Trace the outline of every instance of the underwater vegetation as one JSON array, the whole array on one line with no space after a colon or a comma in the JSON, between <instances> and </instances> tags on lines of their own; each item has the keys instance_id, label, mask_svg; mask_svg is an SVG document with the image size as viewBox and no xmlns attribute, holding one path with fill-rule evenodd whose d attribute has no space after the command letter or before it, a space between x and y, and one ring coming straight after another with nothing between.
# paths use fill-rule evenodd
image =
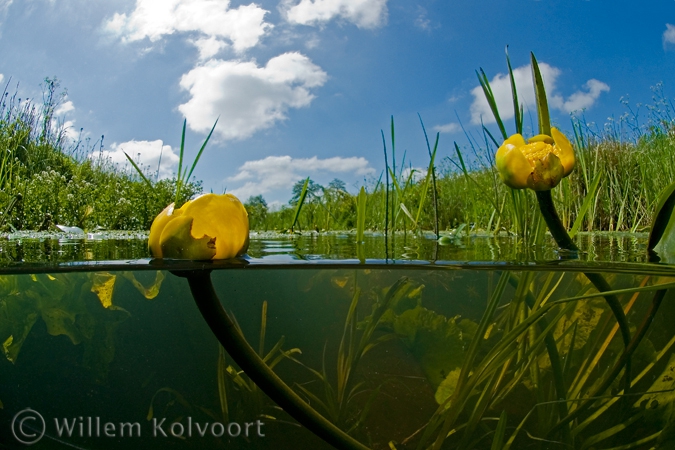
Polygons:
<instances>
[{"instance_id":1,"label":"underwater vegetation","mask_svg":"<svg viewBox=\"0 0 675 450\"><path fill-rule=\"evenodd\" d=\"M672 357L675 335L667 318L674 313L672 293L663 297L663 309L653 308L654 294L675 287L675 277L657 272L641 274L602 273L622 306L631 332L631 379L627 389L624 345L616 319L604 296L582 272L547 269L474 271L468 270L391 268L363 266L333 270L306 268L245 274L236 269L214 274L217 289L238 320L239 328L263 360L310 405L343 430L372 449L451 449L579 448L613 449L670 448L675 362ZM36 353L20 354L26 323L43 320L50 335L66 335L69 345L84 346L79 368L95 383L124 390L129 382L143 383L152 364L127 381L107 376L110 369L145 348L125 337L133 327L148 327L156 334L167 302L181 303L183 311L191 308L183 281L165 272L157 272L155 283L136 286L130 272L3 275L3 319L0 323L6 358L46 358ZM173 365L176 374L156 375L137 400L149 420L157 416L179 421L187 416L210 422L262 420L282 436L302 436L294 420L272 402L213 340L190 342L188 329L171 350L178 358L197 347L211 363L204 367ZM139 292L138 300L154 297L151 308L139 323L128 320L138 313L117 307L114 286L124 282L124 292ZM189 389L182 379L202 380ZM116 376L138 367L115 368ZM271 296L267 301L255 301L264 292ZM257 279L257 289L242 289ZM176 335L174 323L165 330ZM9 375L22 367L12 364ZM274 287L277 277L286 283Z\"/></svg>"},{"instance_id":2,"label":"underwater vegetation","mask_svg":"<svg viewBox=\"0 0 675 450\"><path fill-rule=\"evenodd\" d=\"M116 274L105 272L97 272L83 277L72 274L37 274L17 276L5 275L0 276L0 337L5 358L14 364L17 360L23 344L37 321L41 320L45 323L48 333L53 336L66 335L75 346L81 344L85 347L82 365L93 372L93 376L99 381L105 384L107 377L107 369L115 354L114 336L117 325L129 317L129 312L112 302L115 285L122 280L130 284L145 298L150 300L157 296L164 277L163 272L157 272L154 283L147 288L137 281L133 273L127 272Z\"/></svg>"}]
</instances>

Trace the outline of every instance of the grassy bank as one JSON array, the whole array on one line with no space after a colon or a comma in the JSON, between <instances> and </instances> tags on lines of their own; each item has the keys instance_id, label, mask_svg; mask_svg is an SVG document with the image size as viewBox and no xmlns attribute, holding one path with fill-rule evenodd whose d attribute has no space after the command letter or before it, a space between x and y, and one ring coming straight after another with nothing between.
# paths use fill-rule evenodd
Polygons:
<instances>
[{"instance_id":1,"label":"grassy bank","mask_svg":"<svg viewBox=\"0 0 675 450\"><path fill-rule=\"evenodd\" d=\"M587 122L581 117L573 117L570 123L559 125L575 144L577 162L575 170L552 192L565 227L570 228L581 211L584 200L597 175L599 184L580 227L580 231L645 231L650 226L655 205L663 189L675 179L675 116L672 102L664 98L658 86L654 90L654 103L646 107L647 114L641 115L627 107L629 112L599 128ZM475 139L469 136L469 144L461 147L449 142L440 142L435 166L438 225L441 231L465 224L484 232L517 231L519 218L513 204L521 204L529 217L535 214L536 202L533 191L518 191L514 202L512 191L501 182L492 161L497 147L486 132ZM435 217L432 183L426 183L426 172L412 176L405 162L390 177L387 190L385 172L365 186L368 194L366 229L384 230L387 215L387 229L408 230L414 229L435 230ZM356 226L356 195L349 194L338 179L325 188L314 184L303 204L298 221L301 229L328 230L349 229ZM278 211L268 211L261 197L247 199L252 229L269 230L287 230L293 221L296 205L294 199ZM420 129L420 148L413 151L423 154L429 152Z\"/></svg>"},{"instance_id":2,"label":"grassy bank","mask_svg":"<svg viewBox=\"0 0 675 450\"><path fill-rule=\"evenodd\" d=\"M91 229L98 227L114 230L148 230L155 216L175 198L176 179L157 180L154 173L146 173L152 187L144 182L130 166L121 167L102 157L102 139L93 143L88 139L69 140L54 114L65 97L56 80L45 79L42 105L19 99L4 89L0 107L0 230L38 230L59 224ZM580 231L642 231L648 228L660 193L675 177L675 109L656 86L653 103L645 108L646 114L640 114L626 105L627 113L599 128L578 117L558 126L574 141L577 153L577 169L552 192L565 227L572 226L594 181L598 179L598 187L589 203ZM533 217L537 203L532 192L512 191L501 183L492 160L498 146L485 130L481 136L467 136L467 144L461 145L440 140L434 162L435 187L426 170L416 172L405 159L395 167L381 162L382 172L367 183L366 228L372 230L434 230L436 221L441 232L467 223L468 228L490 232L504 231L517 232L522 227L523 215ZM323 187L310 180L295 226L296 230L348 230L356 227L356 198L339 179ZM304 179L295 185L293 199L279 210L270 211L262 195L245 200L253 230L286 231L293 225ZM431 156L434 140L427 139L420 127L419 148L409 151ZM189 196L202 191L200 182L190 182L187 187ZM383 143L392 163L395 150L388 139Z\"/></svg>"},{"instance_id":3,"label":"grassy bank","mask_svg":"<svg viewBox=\"0 0 675 450\"><path fill-rule=\"evenodd\" d=\"M174 198L175 180L158 180L151 188L126 167L119 167L101 156L102 140L92 143L89 139L72 141L66 137L66 131L53 114L65 98L65 92L60 92L58 80L46 79L43 88L43 104L37 104L29 100L23 100L8 91L8 82L0 99L0 206L2 230L34 230L47 229L55 223L87 229L98 227L115 230L148 230L155 216ZM187 187L193 195L201 190L200 183L190 183Z\"/></svg>"}]
</instances>

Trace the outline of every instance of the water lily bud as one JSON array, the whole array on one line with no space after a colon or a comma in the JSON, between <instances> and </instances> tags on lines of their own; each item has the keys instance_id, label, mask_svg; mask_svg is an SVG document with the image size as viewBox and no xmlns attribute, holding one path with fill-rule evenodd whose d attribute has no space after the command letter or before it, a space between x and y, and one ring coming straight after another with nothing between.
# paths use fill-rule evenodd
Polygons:
<instances>
[{"instance_id":1,"label":"water lily bud","mask_svg":"<svg viewBox=\"0 0 675 450\"><path fill-rule=\"evenodd\" d=\"M515 134L505 140L496 153L496 166L503 182L511 188L518 189L549 190L558 185L561 179L569 175L575 166L575 157L573 148L567 137L555 128L551 128L551 136L541 134L533 137L526 142L520 134Z\"/></svg>"},{"instance_id":2,"label":"water lily bud","mask_svg":"<svg viewBox=\"0 0 675 450\"><path fill-rule=\"evenodd\" d=\"M153 256L157 258L169 258L203 260L214 259L227 259L244 254L248 248L249 238L249 226L247 213L241 202L232 194L205 194L185 203L181 208L175 209L172 203L156 217L151 227L148 246Z\"/></svg>"}]
</instances>

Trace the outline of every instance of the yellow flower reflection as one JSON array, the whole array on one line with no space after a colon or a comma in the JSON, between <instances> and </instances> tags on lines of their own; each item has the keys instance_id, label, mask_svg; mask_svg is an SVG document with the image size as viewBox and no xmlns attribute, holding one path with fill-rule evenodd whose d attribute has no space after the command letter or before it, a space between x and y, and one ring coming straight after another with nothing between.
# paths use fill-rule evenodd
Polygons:
<instances>
[{"instance_id":1,"label":"yellow flower reflection","mask_svg":"<svg viewBox=\"0 0 675 450\"><path fill-rule=\"evenodd\" d=\"M506 139L496 154L496 165L503 182L510 187L516 189L529 188L538 191L549 190L556 186L562 179L570 174L575 164L575 157L573 147L565 135L555 128L551 128L551 136L545 135L538 135L531 138L526 142L521 134L515 134Z\"/></svg>"},{"instance_id":2,"label":"yellow flower reflection","mask_svg":"<svg viewBox=\"0 0 675 450\"><path fill-rule=\"evenodd\" d=\"M201 260L216 259L227 259L244 254L248 248L249 238L249 225L247 212L241 202L231 194L206 194L185 203L180 209L174 209L174 203L164 209L155 219L151 227L149 239L149 249L154 257Z\"/></svg>"}]
</instances>

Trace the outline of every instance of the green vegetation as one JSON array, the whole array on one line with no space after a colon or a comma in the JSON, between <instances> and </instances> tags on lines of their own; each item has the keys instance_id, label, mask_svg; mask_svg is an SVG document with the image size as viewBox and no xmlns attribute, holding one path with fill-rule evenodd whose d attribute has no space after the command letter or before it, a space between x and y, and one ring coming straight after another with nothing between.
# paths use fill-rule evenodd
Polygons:
<instances>
[{"instance_id":1,"label":"green vegetation","mask_svg":"<svg viewBox=\"0 0 675 450\"><path fill-rule=\"evenodd\" d=\"M155 216L176 198L176 179L158 180L157 173L150 174L150 168L143 167L151 182L146 183L132 168L119 167L103 156L103 137L92 144L89 139L70 142L63 126L53 115L65 97L65 91L60 92L58 80L46 78L43 88L43 103L38 105L29 100L17 98L17 94L10 95L7 84L0 100L0 210L4 212L0 222L6 229L45 230L53 223L89 229L100 227L108 229L147 230ZM187 198L201 191L201 184L183 179L181 196Z\"/></svg>"},{"instance_id":2,"label":"green vegetation","mask_svg":"<svg viewBox=\"0 0 675 450\"><path fill-rule=\"evenodd\" d=\"M131 165L120 167L104 157L103 138L93 143L89 139L70 141L54 115L65 95L56 79L45 79L42 105L10 95L6 86L0 101L0 213L0 226L4 229L40 230L56 223L88 229L99 227L114 230L148 230L156 214L178 197L184 200L201 191L200 182L190 181L187 169L177 178L158 180L156 168L140 167L142 175ZM467 144L460 145L437 139L431 146L423 123L419 149L412 149L396 161L394 122L392 118L389 144L382 132L386 163L379 176L365 182L366 202L365 228L372 230L447 230L471 224L473 231L526 233L527 218L535 217L536 203L533 193L512 191L501 182L494 166L494 157L503 125L492 132L484 126L479 135L467 133ZM675 179L675 108L659 85L653 88L653 101L642 114L623 101L627 113L599 128L581 116L572 116L571 127L560 126L576 145L577 169L553 192L555 204L564 225L570 229L578 216L585 214L571 234L581 231L643 231L648 229L662 189ZM250 215L251 229L265 231L348 230L357 227L357 195L349 192L344 182L336 178L324 187L309 179L303 195L306 178L297 182L288 205L272 212L262 196L250 197L245 203ZM429 168L415 170L405 156L410 153L425 154L424 145L429 158ZM517 119L519 129L523 128L523 116L519 113Z\"/></svg>"},{"instance_id":3,"label":"green vegetation","mask_svg":"<svg viewBox=\"0 0 675 450\"><path fill-rule=\"evenodd\" d=\"M648 113L644 117L624 102L627 113L600 128L586 121L583 116L573 116L566 133L575 145L577 164L575 170L553 192L555 204L564 225L569 229L583 210L586 214L577 231L643 231L649 228L655 206L663 189L675 179L675 106L663 96L661 85L654 87L653 104L646 107ZM404 159L396 169L392 166L366 184L367 202L366 229L384 231L386 218L389 230L434 229L437 210L439 230L453 229L462 224L473 224L473 229L491 233L501 231L518 232L525 217L534 217L537 203L533 192L516 191L515 200L522 211L516 211L511 190L501 182L494 166L494 155L498 147L490 131L485 127L479 137L467 133L469 143L465 146L440 141L435 156L428 150L429 156L440 162L434 168L436 192L426 173L419 173ZM310 181L310 187L295 227L304 230L340 230L356 228L357 195L348 193L341 180L334 180L326 188ZM261 196L249 198L244 204L257 208L251 219L251 229L285 231L293 221L295 201L277 211L270 211ZM304 179L297 182L294 191L301 189ZM590 190L594 194L583 204ZM435 194L438 209L432 204ZM415 154L423 154L424 149L418 149ZM421 147L426 142L420 138Z\"/></svg>"}]
</instances>

